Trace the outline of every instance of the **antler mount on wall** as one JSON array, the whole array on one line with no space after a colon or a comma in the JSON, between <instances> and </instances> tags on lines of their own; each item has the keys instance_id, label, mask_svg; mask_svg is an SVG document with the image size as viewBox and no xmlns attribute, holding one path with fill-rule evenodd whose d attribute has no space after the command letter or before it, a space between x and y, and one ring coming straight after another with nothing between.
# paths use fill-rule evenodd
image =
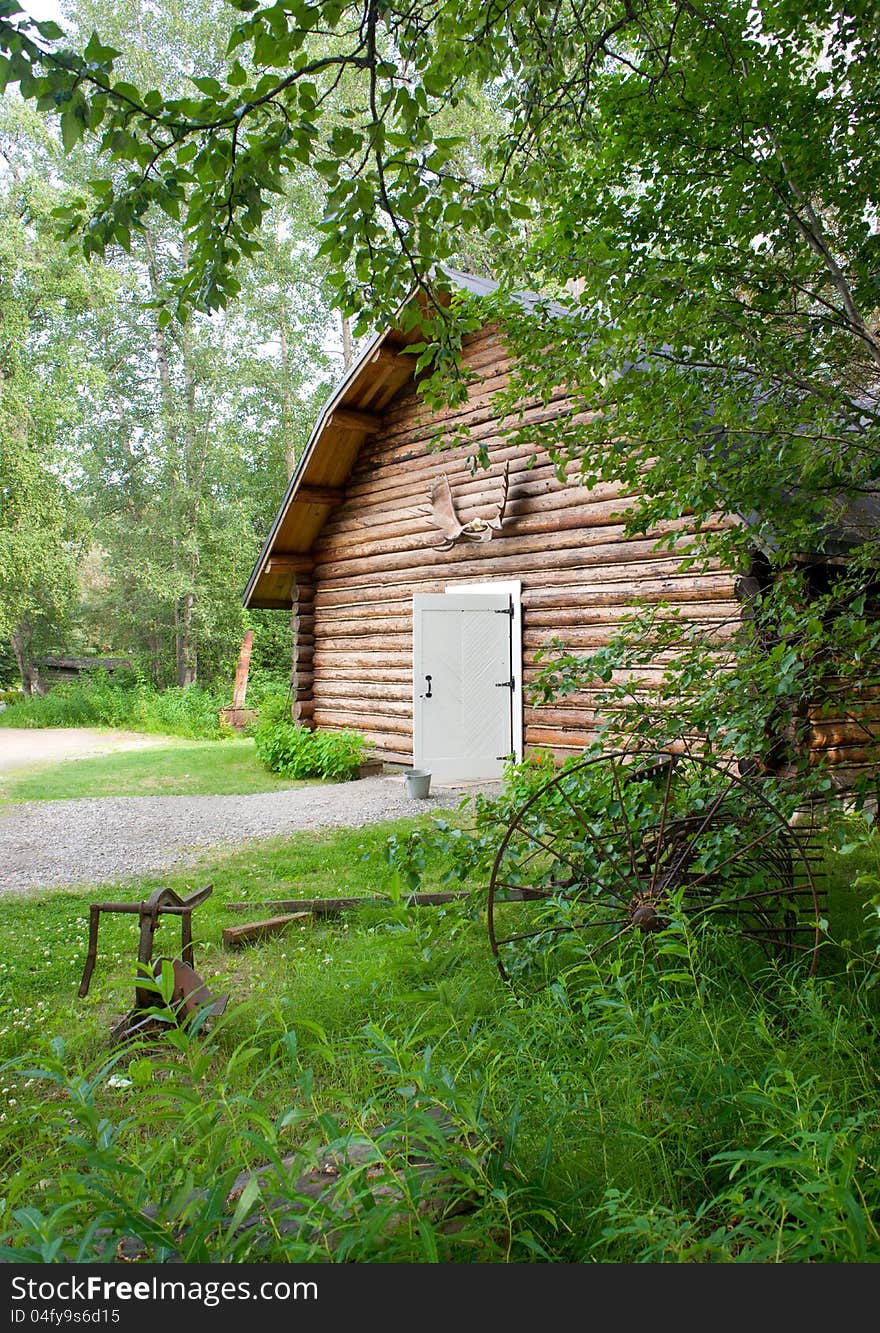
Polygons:
<instances>
[{"instance_id":1,"label":"antler mount on wall","mask_svg":"<svg viewBox=\"0 0 880 1333\"><path fill-rule=\"evenodd\" d=\"M425 513L433 524L443 532L444 541L433 549L446 550L461 542L486 542L502 529L509 490L509 459L505 464L501 480L501 495L494 515L487 520L476 516L463 523L457 512L446 473L433 482L428 492L429 504L421 507L421 512Z\"/></svg>"}]
</instances>

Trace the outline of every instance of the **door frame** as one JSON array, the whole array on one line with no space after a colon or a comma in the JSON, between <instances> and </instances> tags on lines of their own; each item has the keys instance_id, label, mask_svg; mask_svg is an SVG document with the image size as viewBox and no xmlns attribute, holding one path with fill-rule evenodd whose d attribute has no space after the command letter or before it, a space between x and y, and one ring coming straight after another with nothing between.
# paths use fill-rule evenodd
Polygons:
<instances>
[{"instance_id":1,"label":"door frame","mask_svg":"<svg viewBox=\"0 0 880 1333\"><path fill-rule=\"evenodd\" d=\"M444 592L458 595L467 594L509 595L513 614L511 622L511 652L514 687L511 693L512 738L514 758L517 763L522 761L524 749L523 695L522 607L521 596L522 585L520 580L498 580L449 582L444 585Z\"/></svg>"}]
</instances>

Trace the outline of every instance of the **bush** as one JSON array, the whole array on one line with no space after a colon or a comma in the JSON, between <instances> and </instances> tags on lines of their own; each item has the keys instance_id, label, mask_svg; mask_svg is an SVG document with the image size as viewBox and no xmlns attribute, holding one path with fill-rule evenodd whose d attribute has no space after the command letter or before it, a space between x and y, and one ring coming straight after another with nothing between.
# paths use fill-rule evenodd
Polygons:
<instances>
[{"instance_id":1,"label":"bush","mask_svg":"<svg viewBox=\"0 0 880 1333\"><path fill-rule=\"evenodd\" d=\"M365 739L361 734L353 731L317 731L312 734L318 772L325 779L331 781L344 781L354 777L364 757L365 747Z\"/></svg>"},{"instance_id":2,"label":"bush","mask_svg":"<svg viewBox=\"0 0 880 1333\"><path fill-rule=\"evenodd\" d=\"M249 728L252 734L259 730L281 723L291 724L291 693L289 685L275 684L258 693L248 693L248 706L255 706L258 711L257 722Z\"/></svg>"},{"instance_id":3,"label":"bush","mask_svg":"<svg viewBox=\"0 0 880 1333\"><path fill-rule=\"evenodd\" d=\"M255 732L255 747L258 758L270 771L289 778L304 779L314 775L314 753L313 734L306 729L288 722L279 721L261 725Z\"/></svg>"},{"instance_id":4,"label":"bush","mask_svg":"<svg viewBox=\"0 0 880 1333\"><path fill-rule=\"evenodd\" d=\"M74 681L58 684L44 696L19 696L0 712L0 725L7 727L76 727L103 726L125 728L146 732L179 735L190 739L215 738L225 733L219 722L220 698L197 685L160 691L133 671L120 672L111 677L105 670L97 669Z\"/></svg>"},{"instance_id":5,"label":"bush","mask_svg":"<svg viewBox=\"0 0 880 1333\"><path fill-rule=\"evenodd\" d=\"M363 759L366 746L365 738L359 733L352 731L312 731L289 722L275 721L260 725L255 732L255 745L258 758L269 770L282 776L295 779L320 778L331 781L344 781L354 777Z\"/></svg>"}]
</instances>

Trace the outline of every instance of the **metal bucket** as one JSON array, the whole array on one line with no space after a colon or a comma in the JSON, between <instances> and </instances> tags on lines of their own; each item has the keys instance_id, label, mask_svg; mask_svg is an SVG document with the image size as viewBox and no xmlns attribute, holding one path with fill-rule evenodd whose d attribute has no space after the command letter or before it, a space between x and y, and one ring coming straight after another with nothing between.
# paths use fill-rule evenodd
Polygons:
<instances>
[{"instance_id":1,"label":"metal bucket","mask_svg":"<svg viewBox=\"0 0 880 1333\"><path fill-rule=\"evenodd\" d=\"M431 778L431 774L428 770L412 769L404 770L405 785L407 794L412 799L426 799L429 795Z\"/></svg>"}]
</instances>

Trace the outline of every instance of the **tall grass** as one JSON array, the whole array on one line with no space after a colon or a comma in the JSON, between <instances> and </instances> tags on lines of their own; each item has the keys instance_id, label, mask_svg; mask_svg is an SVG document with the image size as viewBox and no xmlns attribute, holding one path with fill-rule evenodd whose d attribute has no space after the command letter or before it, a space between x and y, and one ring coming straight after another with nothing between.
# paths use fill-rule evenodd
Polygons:
<instances>
[{"instance_id":1,"label":"tall grass","mask_svg":"<svg viewBox=\"0 0 880 1333\"><path fill-rule=\"evenodd\" d=\"M196 945L201 971L233 998L213 1032L178 1030L113 1050L105 1041L108 1012L130 981L92 997L74 1038L59 1041L60 1008L39 1041L28 1031L0 1071L9 1104L0 1125L7 1166L0 1222L0 1256L22 1262L113 1260L121 1237L133 1237L145 1257L206 1261L681 1263L862 1263L880 1258L876 1033L880 995L873 935L857 931L865 909L853 908L850 864L862 875L877 865L877 841L837 865L818 977L793 964L750 971L735 933L632 937L632 946L603 968L589 961L530 996L502 982L491 957L477 897L422 911L396 904L290 928L285 935L232 958L206 938ZM295 1181L324 1148L343 1155L355 1142L365 1153L318 1202L298 1195ZM375 832L363 832L367 861L353 854L352 833L339 835L349 892L375 889ZM436 1172L428 1179L399 1157L400 1143L426 1144ZM279 846L263 887L258 856L250 859L249 895L275 896ZM267 1174L233 1199L237 1173L258 1167ZM242 895L231 867L211 902L221 924L217 892ZM442 1111L450 1134L439 1134L433 1112Z\"/></svg>"},{"instance_id":2,"label":"tall grass","mask_svg":"<svg viewBox=\"0 0 880 1333\"><path fill-rule=\"evenodd\" d=\"M220 722L220 708L231 701L215 692L197 685L159 690L134 671L117 672L111 677L105 670L95 670L74 681L61 683L44 695L23 698L0 711L0 726L37 728L102 726L181 736L192 739L217 737L233 733ZM256 707L264 697L284 694L284 686L265 681L265 689L250 700Z\"/></svg>"}]
</instances>

